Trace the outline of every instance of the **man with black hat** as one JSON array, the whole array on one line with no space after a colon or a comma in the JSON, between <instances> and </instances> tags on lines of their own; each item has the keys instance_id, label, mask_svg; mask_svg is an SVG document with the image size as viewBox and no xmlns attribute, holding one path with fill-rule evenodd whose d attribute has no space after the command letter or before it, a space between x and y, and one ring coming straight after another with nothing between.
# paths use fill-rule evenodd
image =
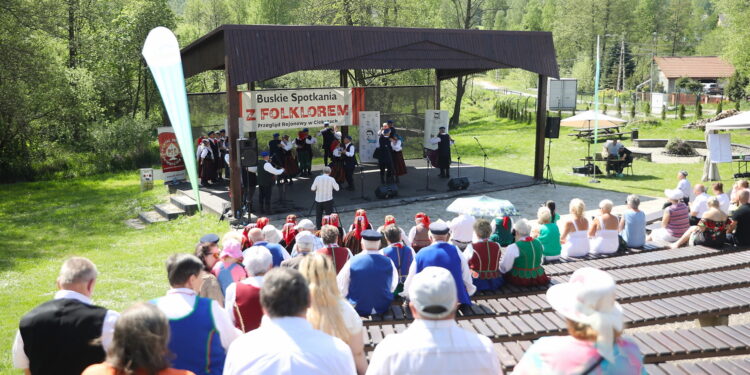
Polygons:
<instances>
[{"instance_id":1,"label":"man with black hat","mask_svg":"<svg viewBox=\"0 0 750 375\"><path fill-rule=\"evenodd\" d=\"M343 158L345 175L348 186L347 185L347 190L351 191L355 190L354 185L353 175L355 167L357 164L355 156L355 147L352 142L352 137L348 135L343 137L343 141L344 143L342 153Z\"/></svg>"},{"instance_id":2,"label":"man with black hat","mask_svg":"<svg viewBox=\"0 0 750 375\"><path fill-rule=\"evenodd\" d=\"M476 288L473 284L470 270L467 259L464 258L457 247L447 242L450 238L450 231L448 226L443 220L439 220L430 224L429 229L429 236L432 241L432 245L422 248L416 255L415 259L412 263L407 278L404 283L404 291L408 293L410 284L415 275L422 271L425 267L436 266L447 269L452 274L456 285L457 295L459 303L469 305L471 304L470 296L474 294Z\"/></svg>"},{"instance_id":3,"label":"man with black hat","mask_svg":"<svg viewBox=\"0 0 750 375\"><path fill-rule=\"evenodd\" d=\"M440 127L438 135L430 139L430 143L438 145L438 166L440 170L440 174L439 177L444 178L450 178L451 152L451 145L453 145L454 141L446 132L446 127Z\"/></svg>"},{"instance_id":4,"label":"man with black hat","mask_svg":"<svg viewBox=\"0 0 750 375\"><path fill-rule=\"evenodd\" d=\"M303 176L309 176L311 173L312 145L316 144L317 140L309 135L309 128L303 128L301 132L298 133L298 136L295 140L295 144L297 151L297 156L299 163L300 174Z\"/></svg>"},{"instance_id":5,"label":"man with black hat","mask_svg":"<svg viewBox=\"0 0 750 375\"><path fill-rule=\"evenodd\" d=\"M337 282L342 296L350 302L360 316L385 313L389 308L393 299L393 294L398 284L398 272L391 259L379 253L381 237L379 232L372 230L366 230L361 233L362 252L351 258L342 268L337 277Z\"/></svg>"},{"instance_id":6,"label":"man with black hat","mask_svg":"<svg viewBox=\"0 0 750 375\"><path fill-rule=\"evenodd\" d=\"M217 182L224 181L221 177L221 170L223 163L223 161L220 156L220 151L219 144L218 133L210 130L209 135L210 139L209 145L211 148L214 157L213 160L214 167L212 177L212 181Z\"/></svg>"},{"instance_id":7,"label":"man with black hat","mask_svg":"<svg viewBox=\"0 0 750 375\"><path fill-rule=\"evenodd\" d=\"M229 140L226 134L226 130L222 128L219 132L218 142L220 157L220 161L221 167L218 173L220 177L223 171L225 179L229 179L230 174L229 162L227 161L230 150Z\"/></svg>"},{"instance_id":8,"label":"man with black hat","mask_svg":"<svg viewBox=\"0 0 750 375\"><path fill-rule=\"evenodd\" d=\"M270 153L264 150L261 154L262 160L259 161L257 167L257 178L259 189L259 197L260 213L271 213L271 197L272 189L275 177L283 173L284 169L278 169L273 166L270 161Z\"/></svg>"},{"instance_id":9,"label":"man with black hat","mask_svg":"<svg viewBox=\"0 0 750 375\"><path fill-rule=\"evenodd\" d=\"M380 173L380 179L382 184L389 182L391 182L393 173L393 161L392 152L393 152L390 139L390 128L385 127L380 133L378 143L378 147L376 151Z\"/></svg>"},{"instance_id":10,"label":"man with black hat","mask_svg":"<svg viewBox=\"0 0 750 375\"><path fill-rule=\"evenodd\" d=\"M200 169L201 185L205 187L209 185L209 180L214 181L215 167L214 159L215 159L213 151L210 145L210 139L203 139L201 147L199 147L198 152L199 152L198 159L199 167Z\"/></svg>"},{"instance_id":11,"label":"man with black hat","mask_svg":"<svg viewBox=\"0 0 750 375\"><path fill-rule=\"evenodd\" d=\"M318 134L323 137L323 143L322 148L324 152L324 165L327 166L328 164L329 158L332 158L332 152L331 147L332 143L336 140L336 129L330 127L330 123L327 121L323 122L324 128Z\"/></svg>"}]
</instances>

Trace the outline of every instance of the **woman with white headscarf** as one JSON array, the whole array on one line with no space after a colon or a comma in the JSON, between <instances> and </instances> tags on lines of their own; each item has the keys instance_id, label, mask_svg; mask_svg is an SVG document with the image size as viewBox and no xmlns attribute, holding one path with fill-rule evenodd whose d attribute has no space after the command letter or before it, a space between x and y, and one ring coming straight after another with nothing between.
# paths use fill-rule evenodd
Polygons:
<instances>
[{"instance_id":1,"label":"woman with white headscarf","mask_svg":"<svg viewBox=\"0 0 750 375\"><path fill-rule=\"evenodd\" d=\"M646 374L643 364L643 356L634 341L621 337L623 326L622 308L615 300L615 282L606 272L592 268L580 268L573 273L569 282L555 285L547 290L547 300L554 309L566 318L569 336L561 336L545 337L538 340L528 349L514 370L515 374Z\"/></svg>"}]
</instances>

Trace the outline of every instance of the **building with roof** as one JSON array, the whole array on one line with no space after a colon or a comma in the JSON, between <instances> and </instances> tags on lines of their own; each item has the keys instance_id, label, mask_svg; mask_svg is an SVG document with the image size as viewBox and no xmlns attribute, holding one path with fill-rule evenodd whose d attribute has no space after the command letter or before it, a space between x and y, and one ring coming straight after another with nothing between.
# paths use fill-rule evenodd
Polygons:
<instances>
[{"instance_id":1,"label":"building with roof","mask_svg":"<svg viewBox=\"0 0 750 375\"><path fill-rule=\"evenodd\" d=\"M656 57L654 58L658 71L658 81L663 86L667 93L672 93L677 91L675 87L676 81L682 77L688 77L705 84L718 83L721 87L723 80L727 79L734 74L735 69L731 64L716 56L695 56L691 57Z\"/></svg>"}]
</instances>

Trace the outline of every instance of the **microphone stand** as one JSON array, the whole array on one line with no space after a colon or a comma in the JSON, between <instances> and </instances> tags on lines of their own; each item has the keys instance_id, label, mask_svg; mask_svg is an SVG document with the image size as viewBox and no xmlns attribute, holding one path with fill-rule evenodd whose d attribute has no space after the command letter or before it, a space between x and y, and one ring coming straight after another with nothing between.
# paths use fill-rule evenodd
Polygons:
<instances>
[{"instance_id":1,"label":"microphone stand","mask_svg":"<svg viewBox=\"0 0 750 375\"><path fill-rule=\"evenodd\" d=\"M477 137L476 136L472 137L474 138L483 154L483 177L482 182L485 183L490 184L494 184L486 179L486 165L488 157L488 156L485 150L482 146Z\"/></svg>"},{"instance_id":2,"label":"microphone stand","mask_svg":"<svg viewBox=\"0 0 750 375\"><path fill-rule=\"evenodd\" d=\"M458 151L457 147L454 141L453 146L454 150L457 156L458 165L457 168L457 177L460 178L460 173L461 157L459 152ZM452 138L451 139L452 141Z\"/></svg>"},{"instance_id":3,"label":"microphone stand","mask_svg":"<svg viewBox=\"0 0 750 375\"><path fill-rule=\"evenodd\" d=\"M428 155L427 150L429 149L423 148L423 156L426 162L426 175L425 188L423 189L418 189L418 191L434 191L436 190L430 188L429 180L429 176L431 163Z\"/></svg>"}]
</instances>

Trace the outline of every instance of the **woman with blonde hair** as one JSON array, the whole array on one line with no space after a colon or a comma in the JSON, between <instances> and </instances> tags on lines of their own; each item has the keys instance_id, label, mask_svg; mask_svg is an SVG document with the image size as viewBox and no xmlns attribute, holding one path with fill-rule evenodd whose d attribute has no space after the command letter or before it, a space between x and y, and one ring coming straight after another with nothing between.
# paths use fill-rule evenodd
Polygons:
<instances>
[{"instance_id":1,"label":"woman with blonde hair","mask_svg":"<svg viewBox=\"0 0 750 375\"><path fill-rule=\"evenodd\" d=\"M582 257L588 255L590 247L588 235L587 231L589 226L588 220L584 216L585 208L585 204L581 199L575 198L570 201L569 211L572 217L563 225L563 230L560 237L562 245L561 252L561 257Z\"/></svg>"},{"instance_id":2,"label":"woman with blonde hair","mask_svg":"<svg viewBox=\"0 0 750 375\"><path fill-rule=\"evenodd\" d=\"M619 245L618 227L619 223L618 218L612 215L613 201L606 199L600 202L599 206L601 215L595 218L588 232L590 239L590 250L591 254L611 254L617 252Z\"/></svg>"},{"instance_id":3,"label":"woman with blonde hair","mask_svg":"<svg viewBox=\"0 0 750 375\"><path fill-rule=\"evenodd\" d=\"M311 304L307 312L307 319L314 328L330 335L341 339L348 344L351 349L357 370L358 375L365 374L367 367L367 363L364 352L364 344L362 334L363 327L362 320L354 309L340 294L336 279L336 269L328 256L318 253L311 253L302 260L299 266L299 270L308 282L311 296Z\"/></svg>"}]
</instances>

